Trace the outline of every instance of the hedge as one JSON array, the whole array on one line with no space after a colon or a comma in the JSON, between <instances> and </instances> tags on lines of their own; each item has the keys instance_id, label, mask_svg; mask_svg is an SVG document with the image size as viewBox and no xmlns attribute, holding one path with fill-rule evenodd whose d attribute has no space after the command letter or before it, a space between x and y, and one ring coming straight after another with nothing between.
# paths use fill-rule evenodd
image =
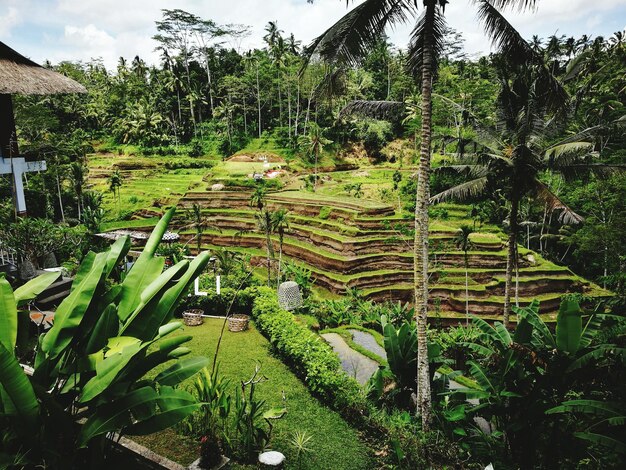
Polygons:
<instances>
[{"instance_id":1,"label":"hedge","mask_svg":"<svg viewBox=\"0 0 626 470\"><path fill-rule=\"evenodd\" d=\"M310 390L329 404L345 413L354 413L362 414L366 406L364 393L356 381L341 371L339 359L330 346L317 335L304 326L296 322L293 315L279 307L276 295L272 290L266 287L259 287L252 308L252 316L258 329L267 337L273 346L304 380Z\"/></svg>"},{"instance_id":2,"label":"hedge","mask_svg":"<svg viewBox=\"0 0 626 470\"><path fill-rule=\"evenodd\" d=\"M257 296L258 287L251 286L238 292L232 288L222 288L219 296L214 289L209 289L206 296L196 296L192 295L182 302L178 309L179 314L188 309L202 309L206 315L225 316L231 304L233 305L230 313L237 314L237 313L250 315L252 311L253 301Z\"/></svg>"}]
</instances>

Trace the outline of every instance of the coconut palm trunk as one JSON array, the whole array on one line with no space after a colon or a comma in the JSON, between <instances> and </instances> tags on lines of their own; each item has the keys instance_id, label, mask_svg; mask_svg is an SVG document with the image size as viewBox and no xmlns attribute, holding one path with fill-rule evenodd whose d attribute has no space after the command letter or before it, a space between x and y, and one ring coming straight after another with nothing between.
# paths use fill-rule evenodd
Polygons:
<instances>
[{"instance_id":1,"label":"coconut palm trunk","mask_svg":"<svg viewBox=\"0 0 626 470\"><path fill-rule=\"evenodd\" d=\"M505 327L509 328L509 320L511 308L511 298L513 286L512 278L513 276L513 270L516 269L517 263L517 221L519 201L516 197L511 202L511 207L509 217L510 221L509 226L510 231L508 239L508 251L506 271L503 321Z\"/></svg>"},{"instance_id":2,"label":"coconut palm trunk","mask_svg":"<svg viewBox=\"0 0 626 470\"><path fill-rule=\"evenodd\" d=\"M267 267L268 283L268 287L272 286L271 285L271 261L274 257L273 246L271 238L271 230L268 226L266 229L266 236L267 258Z\"/></svg>"},{"instance_id":3,"label":"coconut palm trunk","mask_svg":"<svg viewBox=\"0 0 626 470\"><path fill-rule=\"evenodd\" d=\"M429 187L431 141L432 133L432 101L433 55L433 26L435 14L435 3L431 1L426 5L425 20L424 47L422 68L421 125L421 141L416 198L415 216L414 269L415 310L417 326L418 354L417 367L417 412L421 415L422 431L428 431L431 419L431 403L430 380L426 331L428 303L428 231L429 219L428 212L430 192Z\"/></svg>"},{"instance_id":4,"label":"coconut palm trunk","mask_svg":"<svg viewBox=\"0 0 626 470\"><path fill-rule=\"evenodd\" d=\"M469 323L469 291L468 286L469 282L468 275L469 264L468 251L466 246L464 252L465 275L465 303L466 323L467 327Z\"/></svg>"}]
</instances>

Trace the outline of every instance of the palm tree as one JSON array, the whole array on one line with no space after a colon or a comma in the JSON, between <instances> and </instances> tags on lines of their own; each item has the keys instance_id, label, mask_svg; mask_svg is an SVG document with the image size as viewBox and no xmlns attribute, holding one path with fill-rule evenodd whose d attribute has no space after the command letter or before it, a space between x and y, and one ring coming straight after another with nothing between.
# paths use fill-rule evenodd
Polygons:
<instances>
[{"instance_id":1,"label":"palm tree","mask_svg":"<svg viewBox=\"0 0 626 470\"><path fill-rule=\"evenodd\" d=\"M289 229L289 219L288 212L285 208L281 208L273 213L272 218L272 223L273 231L278 232L279 240L279 256L278 267L277 284L279 284L281 276L282 252L285 232Z\"/></svg>"},{"instance_id":2,"label":"palm tree","mask_svg":"<svg viewBox=\"0 0 626 470\"><path fill-rule=\"evenodd\" d=\"M432 85L438 57L442 51L444 34L446 29L444 10L448 0L423 0L423 13L418 17L416 13L417 2L409 0L366 0L354 8L316 39L307 47L305 64L315 53L331 63L355 65L379 42L387 27L404 23L411 17L416 19L408 49L409 65L413 72L421 73L421 134L420 157L416 195L414 254L415 307L418 333L418 388L417 411L421 416L423 430L428 431L431 418L431 403L426 331L428 294L428 272L429 184L432 126ZM475 0L479 17L497 49L526 63L534 55L528 45L502 15L500 11L505 6L529 7L535 5L535 0Z\"/></svg>"},{"instance_id":3,"label":"palm tree","mask_svg":"<svg viewBox=\"0 0 626 470\"><path fill-rule=\"evenodd\" d=\"M313 191L316 191L318 176L317 174L319 157L325 146L333 142L323 137L324 131L317 123L313 122L309 126L309 133L306 137L306 145L308 148L309 154L314 157L314 180Z\"/></svg>"},{"instance_id":4,"label":"palm tree","mask_svg":"<svg viewBox=\"0 0 626 470\"><path fill-rule=\"evenodd\" d=\"M450 170L466 175L467 181L434 196L430 202L437 202L450 198L462 200L495 193L498 189L505 195L509 205L509 233L503 320L508 328L511 305L512 274L518 263L517 248L520 203L526 196L545 203L549 212L560 211L560 223L573 224L581 222L582 218L568 207L549 187L541 178L543 172L554 172L570 180L591 172L601 176L619 170L620 166L593 163L594 156L592 137L599 127L589 128L555 143L548 143L550 137L561 123L560 114L567 104L567 96L563 88L542 63L525 68L504 61L499 64L501 89L497 100L500 129L494 129L484 125L470 113L471 120L477 131L477 139L485 151L477 155L464 157L454 164L444 167L442 171ZM457 109L468 112L457 105Z\"/></svg>"},{"instance_id":5,"label":"palm tree","mask_svg":"<svg viewBox=\"0 0 626 470\"><path fill-rule=\"evenodd\" d=\"M262 183L258 183L255 188L250 197L250 206L255 207L260 211L262 211L265 205L268 191L266 186Z\"/></svg>"},{"instance_id":6,"label":"palm tree","mask_svg":"<svg viewBox=\"0 0 626 470\"><path fill-rule=\"evenodd\" d=\"M120 187L121 189L123 179L119 171L117 169L108 177L109 190L113 195L114 201L117 195L118 215L119 218L121 201L120 194Z\"/></svg>"},{"instance_id":7,"label":"palm tree","mask_svg":"<svg viewBox=\"0 0 626 470\"><path fill-rule=\"evenodd\" d=\"M468 275L469 264L468 253L472 246L470 236L473 232L472 226L467 225L461 225L454 240L456 246L464 252L465 281L465 299L466 321L466 327L469 322L469 292L468 286L469 282Z\"/></svg>"},{"instance_id":8,"label":"palm tree","mask_svg":"<svg viewBox=\"0 0 626 470\"><path fill-rule=\"evenodd\" d=\"M242 261L242 257L241 254L234 251L227 250L223 248L219 248L212 251L212 255L216 258L219 272L224 276L228 276L232 272L236 265Z\"/></svg>"},{"instance_id":9,"label":"palm tree","mask_svg":"<svg viewBox=\"0 0 626 470\"><path fill-rule=\"evenodd\" d=\"M83 191L85 183L86 175L88 168L84 166L81 162L77 161L70 164L70 169L72 185L77 199L77 205L78 219L81 220L82 210L82 199Z\"/></svg>"},{"instance_id":10,"label":"palm tree","mask_svg":"<svg viewBox=\"0 0 626 470\"><path fill-rule=\"evenodd\" d=\"M186 212L187 219L190 221L187 225L183 226L183 229L194 229L196 233L196 243L197 253L200 253L202 245L202 238L203 234L206 229L213 229L221 232L221 229L212 223L210 219L202 214L202 209L200 205L194 202L190 211L189 208Z\"/></svg>"},{"instance_id":11,"label":"palm tree","mask_svg":"<svg viewBox=\"0 0 626 470\"><path fill-rule=\"evenodd\" d=\"M270 286L271 280L271 265L272 261L275 257L274 247L271 239L271 235L274 230L274 212L270 211L266 209L262 209L255 213L255 218L258 230L265 234L266 242L266 255L268 282L268 287Z\"/></svg>"}]
</instances>

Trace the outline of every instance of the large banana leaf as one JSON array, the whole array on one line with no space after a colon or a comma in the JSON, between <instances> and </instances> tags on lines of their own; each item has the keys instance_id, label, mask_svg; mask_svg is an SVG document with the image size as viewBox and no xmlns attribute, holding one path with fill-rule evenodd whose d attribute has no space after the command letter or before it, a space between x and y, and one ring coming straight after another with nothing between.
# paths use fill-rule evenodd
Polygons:
<instances>
[{"instance_id":1,"label":"large banana leaf","mask_svg":"<svg viewBox=\"0 0 626 470\"><path fill-rule=\"evenodd\" d=\"M178 361L167 369L160 373L155 377L155 381L162 385L169 386L174 386L192 376L205 367L207 367L210 362L208 358L199 356L197 357L192 357Z\"/></svg>"},{"instance_id":2,"label":"large banana leaf","mask_svg":"<svg viewBox=\"0 0 626 470\"><path fill-rule=\"evenodd\" d=\"M14 295L18 308L21 307L34 299L45 290L59 278L61 274L60 272L47 272L29 281L15 290Z\"/></svg>"},{"instance_id":3,"label":"large banana leaf","mask_svg":"<svg viewBox=\"0 0 626 470\"><path fill-rule=\"evenodd\" d=\"M123 327L127 334L146 340L153 338L160 326L168 321L172 318L174 309L193 281L201 273L208 263L210 256L205 252L200 254L190 263L188 268L180 278L176 284L167 289L162 295L155 295L150 301L145 308L134 314ZM142 297L142 305L145 300Z\"/></svg>"},{"instance_id":4,"label":"large banana leaf","mask_svg":"<svg viewBox=\"0 0 626 470\"><path fill-rule=\"evenodd\" d=\"M105 309L98 319L96 324L90 336L85 350L88 355L103 348L106 344L109 338L116 336L119 330L119 322L117 314L117 310L115 304L109 304Z\"/></svg>"},{"instance_id":5,"label":"large banana leaf","mask_svg":"<svg viewBox=\"0 0 626 470\"><path fill-rule=\"evenodd\" d=\"M121 429L127 434L138 435L154 433L171 426L179 422L193 412L200 408L201 404L197 403L193 396L187 392L164 386L158 391L151 387L146 386L133 391L117 400L98 408L95 414L88 419L81 430L78 441L80 447L86 446L90 440L97 436Z\"/></svg>"},{"instance_id":6,"label":"large banana leaf","mask_svg":"<svg viewBox=\"0 0 626 470\"><path fill-rule=\"evenodd\" d=\"M107 252L91 257L87 256L81 265L89 264L91 269L81 269L75 278L70 295L62 301L56 311L54 325L45 336L41 344L42 350L49 359L54 359L64 352L71 342L79 327L84 315L92 301L97 287L102 279L107 259Z\"/></svg>"},{"instance_id":7,"label":"large banana leaf","mask_svg":"<svg viewBox=\"0 0 626 470\"><path fill-rule=\"evenodd\" d=\"M4 276L0 276L0 344L13 355L17 337L17 331L18 323L16 303L13 291L9 283Z\"/></svg>"},{"instance_id":8,"label":"large banana leaf","mask_svg":"<svg viewBox=\"0 0 626 470\"><path fill-rule=\"evenodd\" d=\"M157 402L159 410L151 416L136 423L130 427L124 430L127 434L134 435L142 435L154 433L170 427L181 421L195 411L201 408L202 404L196 402L195 398L188 392L170 387L164 386L159 388L159 395Z\"/></svg>"},{"instance_id":9,"label":"large banana leaf","mask_svg":"<svg viewBox=\"0 0 626 470\"><path fill-rule=\"evenodd\" d=\"M79 398L79 402L86 403L99 395L107 389L121 371L131 360L135 355L144 350L144 345L138 340L131 338L135 341L131 344L126 345L122 350L109 355L96 364L96 375L86 383Z\"/></svg>"},{"instance_id":10,"label":"large banana leaf","mask_svg":"<svg viewBox=\"0 0 626 470\"><path fill-rule=\"evenodd\" d=\"M34 391L29 380L13 354L13 351L10 351L0 344L0 381L2 392L3 407L5 411L9 409L17 415L22 422L21 424L30 429L34 428L37 417L39 414L39 405ZM10 403L5 403L5 400L10 400Z\"/></svg>"},{"instance_id":11,"label":"large banana leaf","mask_svg":"<svg viewBox=\"0 0 626 470\"><path fill-rule=\"evenodd\" d=\"M108 346L110 350L106 352L104 360L97 362L96 369L96 376L87 381L78 402L85 403L95 398L108 389L132 360L137 358L140 364L145 358L145 351L158 340L181 327L180 322L174 322L160 328L157 337L152 341L142 343L139 339L128 337L117 337L110 340Z\"/></svg>"},{"instance_id":12,"label":"large banana leaf","mask_svg":"<svg viewBox=\"0 0 626 470\"><path fill-rule=\"evenodd\" d=\"M135 321L143 321L147 320L157 306L163 295L167 292L169 288L175 286L178 281L189 267L189 262L184 259L158 276L151 284L146 287L141 295L141 301L136 307L134 311L123 323L119 333L142 338L149 341L152 337L147 338L136 333L142 330ZM163 324L161 321L157 326L157 328Z\"/></svg>"},{"instance_id":13,"label":"large banana leaf","mask_svg":"<svg viewBox=\"0 0 626 470\"><path fill-rule=\"evenodd\" d=\"M105 271L107 277L112 271L121 261L126 255L130 249L131 245L131 241L129 237L126 236L119 239L109 248L107 261Z\"/></svg>"},{"instance_id":14,"label":"large banana leaf","mask_svg":"<svg viewBox=\"0 0 626 470\"><path fill-rule=\"evenodd\" d=\"M183 336L179 335L174 337L158 341L159 349L151 352L145 357L129 366L119 378L120 381L127 382L131 382L140 379L147 373L156 367L172 359L180 357L189 353L191 351L187 348L181 348L180 345L189 341L193 338L187 335Z\"/></svg>"},{"instance_id":15,"label":"large banana leaf","mask_svg":"<svg viewBox=\"0 0 626 470\"><path fill-rule=\"evenodd\" d=\"M120 294L120 301L118 307L118 314L122 322L126 322L128 318L134 311L141 301L141 295L145 288L153 282L161 273L164 263L164 258L159 257L155 259L154 255L159 244L176 209L172 207L162 218L155 227L141 254L133 266L122 284L122 288Z\"/></svg>"},{"instance_id":16,"label":"large banana leaf","mask_svg":"<svg viewBox=\"0 0 626 470\"><path fill-rule=\"evenodd\" d=\"M559 351L565 352L570 354L574 354L579 351L582 333L582 311L577 301L570 298L564 298L561 303L557 317L556 332L556 344Z\"/></svg>"}]
</instances>

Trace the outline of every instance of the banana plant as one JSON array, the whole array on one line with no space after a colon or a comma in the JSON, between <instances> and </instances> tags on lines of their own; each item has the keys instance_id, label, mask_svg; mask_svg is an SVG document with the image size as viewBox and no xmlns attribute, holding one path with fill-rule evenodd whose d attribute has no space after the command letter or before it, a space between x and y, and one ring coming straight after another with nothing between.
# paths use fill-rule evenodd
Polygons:
<instances>
[{"instance_id":1,"label":"banana plant","mask_svg":"<svg viewBox=\"0 0 626 470\"><path fill-rule=\"evenodd\" d=\"M554 467L558 458L555 454L559 452L557 444L546 447L546 443L559 437L565 442L573 436L618 452L621 448L615 445L614 432L606 423L623 428L623 413L616 413L614 408L589 399L568 400L577 389L584 398L586 384L593 388L594 380L590 380L589 374L605 374L601 369L620 362L626 362L626 350L616 345L600 342L598 334L608 319L623 331L626 322L623 318L597 313L589 315L583 311L575 297L564 296L561 303L554 333L539 315L539 303L535 301L525 308L513 308L518 320L517 328L511 334L499 321L492 325L475 316L472 321L482 334L477 341L463 344L483 358L468 362L468 371L480 389L457 389L449 394L450 400L456 400L445 418L459 428L458 421L466 420L464 429L459 434L473 440L477 435L472 417L478 414L490 422L501 439L503 453L513 455L513 461L520 462L523 469L540 466L539 458L554 459L545 465ZM572 429L572 424L581 420L560 420L559 416L577 414L599 418L583 431ZM607 434L594 432L594 428L606 430ZM475 441L468 444L473 448L480 444ZM485 444L487 438L483 436L480 443ZM465 400L479 400L473 404Z\"/></svg>"},{"instance_id":2,"label":"banana plant","mask_svg":"<svg viewBox=\"0 0 626 470\"><path fill-rule=\"evenodd\" d=\"M0 442L0 453L8 456L26 453L29 463L88 465L87 457L93 453L84 448L98 447L107 434L114 432L135 435L152 433L176 424L201 406L192 395L175 387L208 365L208 359L201 357L183 357L191 351L183 345L192 337L178 334L183 324L172 320L175 308L209 261L209 254L201 253L192 261L183 260L163 272L164 260L154 255L173 213L172 208L157 225L140 256L120 285L108 279L131 248L129 238L120 238L105 252L87 254L80 266L68 296L58 307L53 327L40 337L32 377L25 375L14 354L18 309L56 279L51 275L37 278L13 292L5 278L0 279L0 416L4 437ZM157 367L163 370L158 374L150 373Z\"/></svg>"},{"instance_id":3,"label":"banana plant","mask_svg":"<svg viewBox=\"0 0 626 470\"><path fill-rule=\"evenodd\" d=\"M401 387L411 390L415 389L417 385L417 332L414 323L404 321L398 329L389 321L386 315L381 315L381 322L384 338L384 346L387 356L389 368L399 383ZM441 354L441 347L435 343L428 343L428 358L431 365L431 381L438 364L442 361ZM379 376L374 379L379 381Z\"/></svg>"}]
</instances>

